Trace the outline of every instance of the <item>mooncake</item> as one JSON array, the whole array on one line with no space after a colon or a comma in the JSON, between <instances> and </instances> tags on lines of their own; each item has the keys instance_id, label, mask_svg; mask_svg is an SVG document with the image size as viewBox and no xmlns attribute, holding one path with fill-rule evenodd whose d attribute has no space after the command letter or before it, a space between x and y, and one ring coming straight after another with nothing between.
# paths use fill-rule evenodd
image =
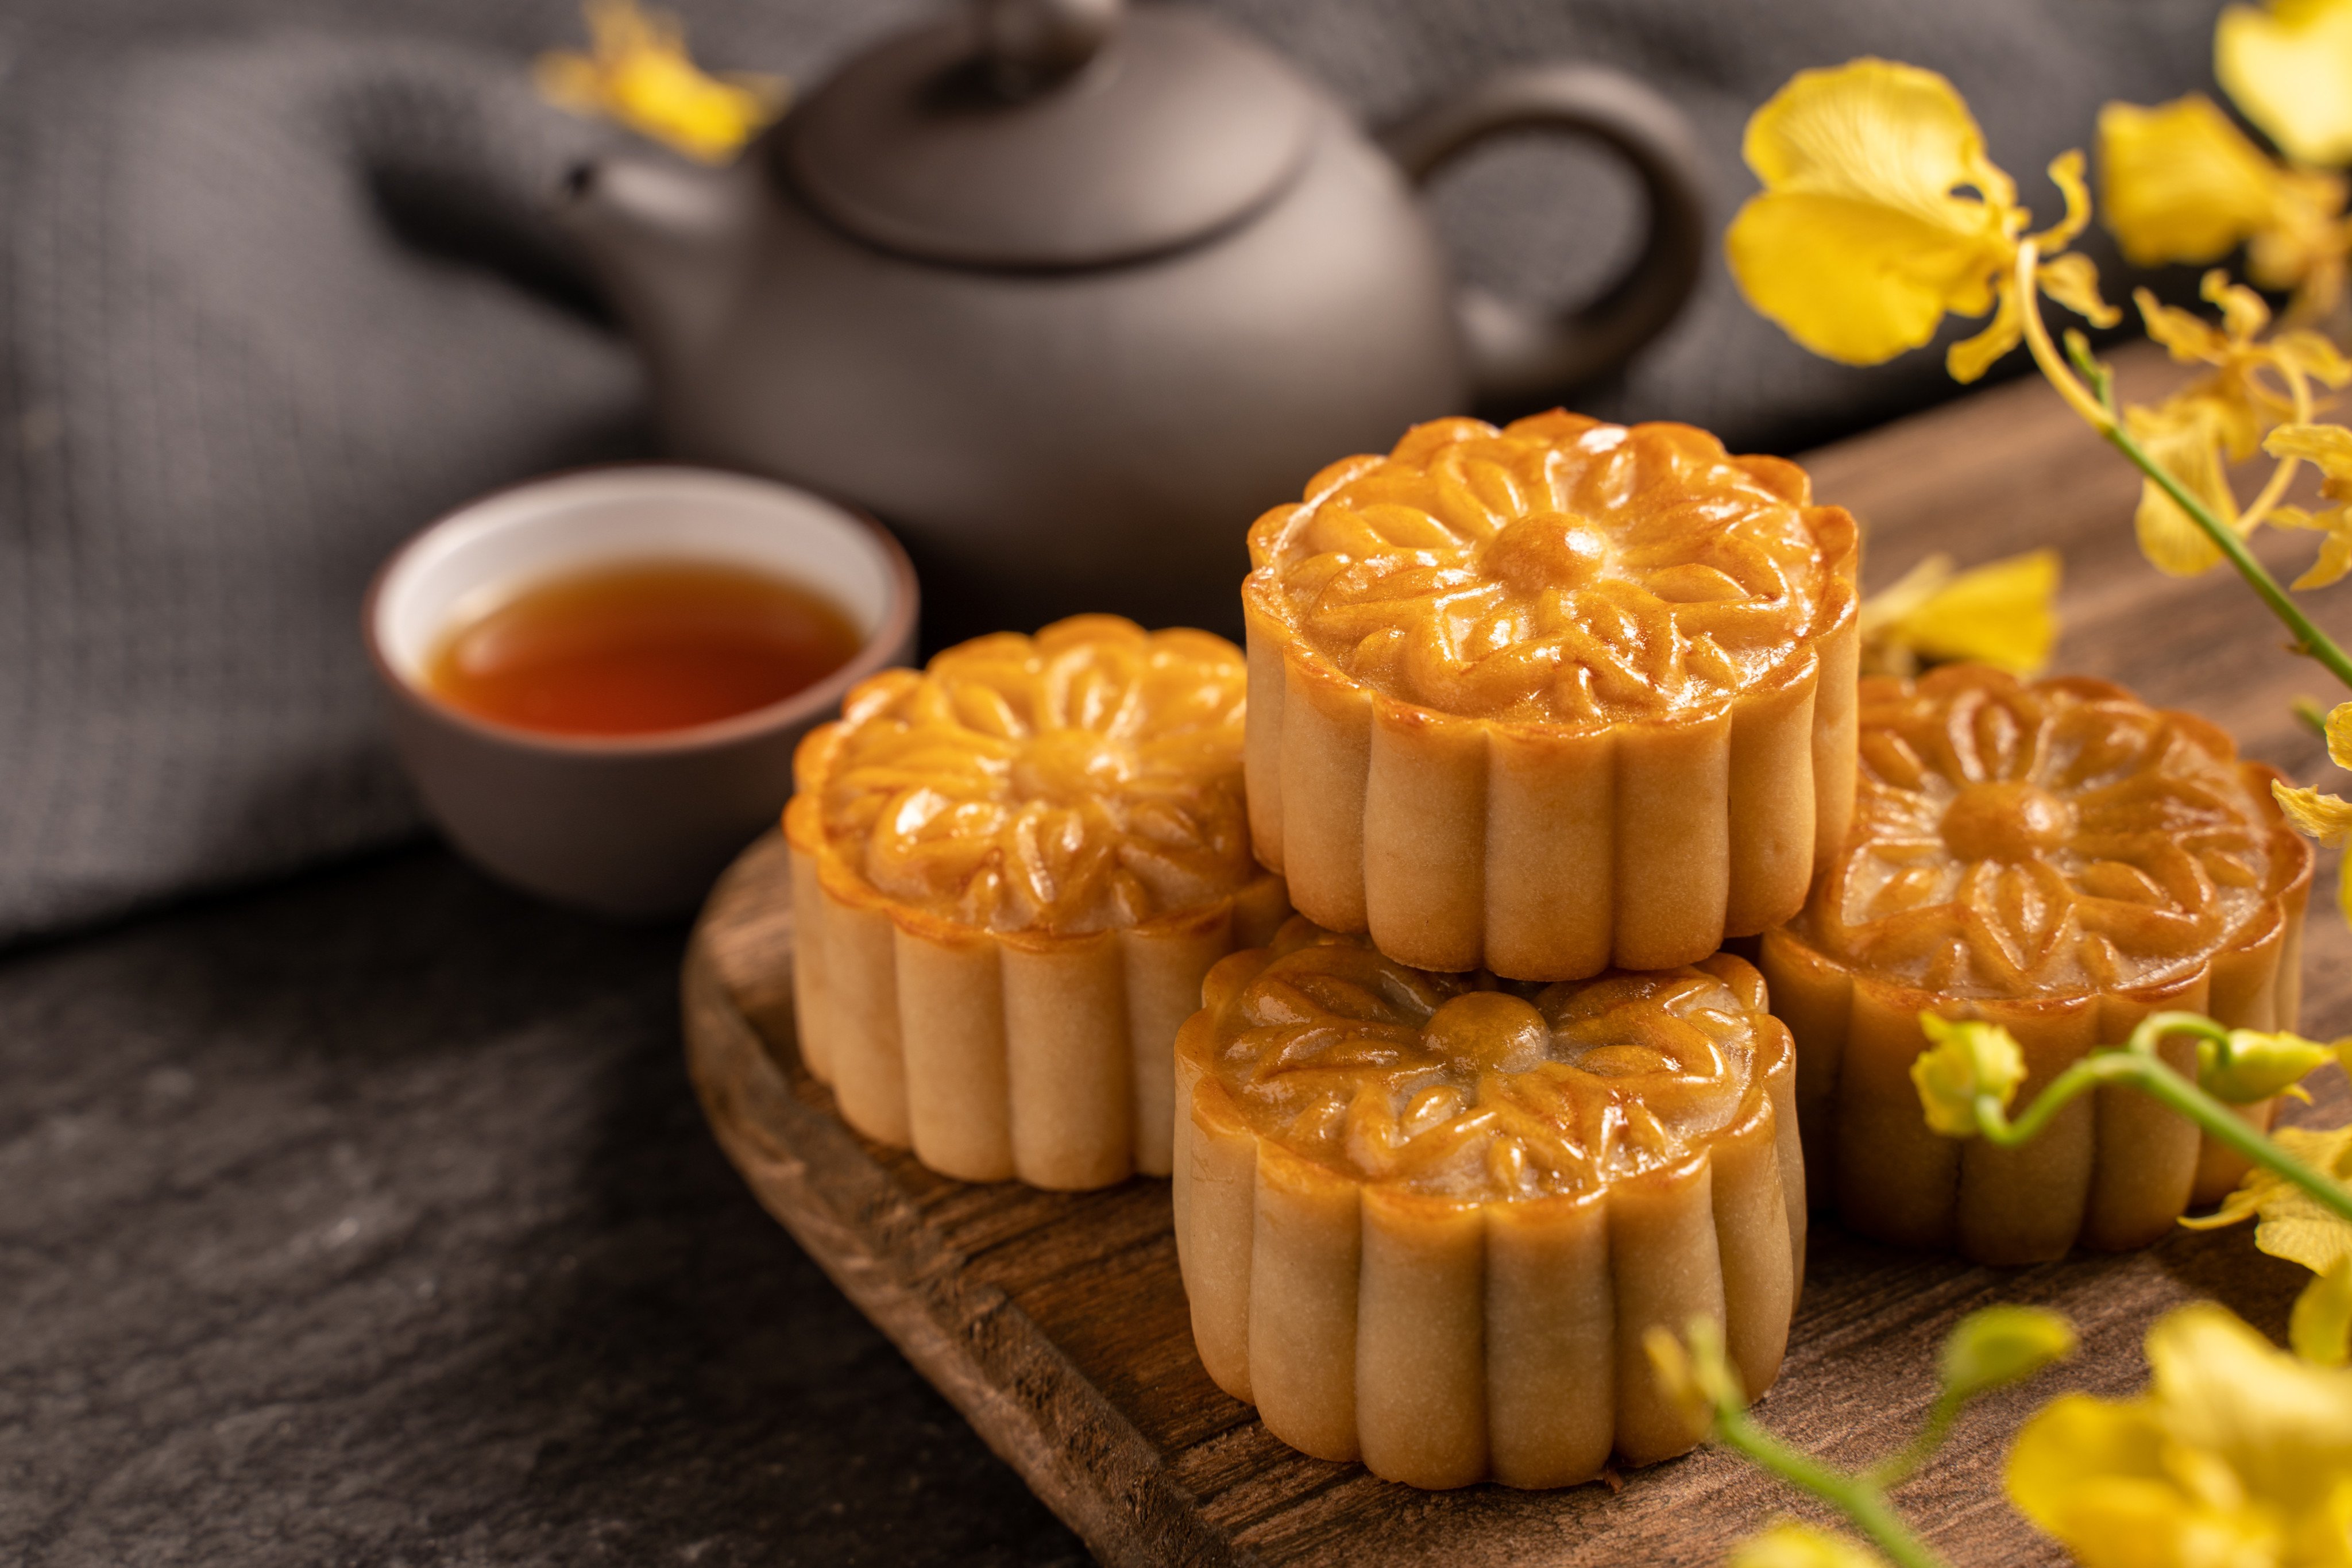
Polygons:
<instances>
[{"instance_id":1,"label":"mooncake","mask_svg":"<svg viewBox=\"0 0 2352 1568\"><path fill-rule=\"evenodd\" d=\"M2244 1167L2186 1121L2131 1090L2110 1087L2072 1102L2040 1137L2013 1151L1928 1131L1908 1070L1924 1046L1919 1012L1999 1022L2021 1041L2029 1069L2017 1107L2090 1048L2124 1041L2137 1022L2157 1009L2207 1013L2232 1027L2292 1028L2298 1010L2300 936L2314 855L2272 799L2273 769L2239 759L2231 738L2203 720L2147 706L2113 684L2075 678L2030 683L1981 666L1952 665L1914 680L1874 678L1860 683L1859 797L1853 831L1797 919L1763 937L1760 960L1773 1004L1798 1042L1800 1110L1814 1185L1849 1227L1871 1237L2008 1264L2058 1258L2075 1244L2116 1250L2157 1240L2191 1204L2217 1200ZM2176 1037L2163 1047L2173 1066L2194 1077L2192 1042Z\"/></svg>"},{"instance_id":2,"label":"mooncake","mask_svg":"<svg viewBox=\"0 0 2352 1568\"><path fill-rule=\"evenodd\" d=\"M1256 868L1248 850L1241 763L1244 662L1232 644L1198 630L1146 631L1115 616L1082 616L1026 635L987 636L939 654L924 671L886 670L851 691L841 721L815 729L795 752L796 793L783 815L794 878L796 1013L802 1056L856 1129L952 1177L1078 1190L1171 1169L1172 1040L1217 958L1265 939L1289 913L1279 879Z\"/></svg>"},{"instance_id":3,"label":"mooncake","mask_svg":"<svg viewBox=\"0 0 2352 1568\"><path fill-rule=\"evenodd\" d=\"M1857 549L1853 520L1840 508L1813 506L1803 471L1776 458L1732 456L1708 433L1677 423L1619 426L1555 410L1501 427L1459 417L1415 426L1387 457L1352 457L1316 475L1300 503L1273 509L1253 525L1244 602L1249 649L1248 795L1257 857L1287 879L1295 907L1328 929L1370 932L1381 950L1418 966L1545 981L1688 963L1790 917L1802 904L1820 846L1842 841L1851 806Z\"/></svg>"},{"instance_id":4,"label":"mooncake","mask_svg":"<svg viewBox=\"0 0 2352 1568\"><path fill-rule=\"evenodd\" d=\"M1199 1355L1216 1384L1255 1407L1272 1435L1316 1458L1360 1461L1380 1477L1433 1489L1492 1479L1528 1489L1591 1479L1612 1455L1637 1466L1685 1451L1702 1434L1657 1389L1641 1343L1645 1329L1717 1319L1749 1395L1760 1394L1777 1374L1801 1275L1806 1219L1789 1032L1767 1013L1760 976L1738 957L1543 985L1419 969L1296 918L1265 949L1235 952L1209 972L1202 1009L1184 1024L1177 1047L1176 1238Z\"/></svg>"}]
</instances>

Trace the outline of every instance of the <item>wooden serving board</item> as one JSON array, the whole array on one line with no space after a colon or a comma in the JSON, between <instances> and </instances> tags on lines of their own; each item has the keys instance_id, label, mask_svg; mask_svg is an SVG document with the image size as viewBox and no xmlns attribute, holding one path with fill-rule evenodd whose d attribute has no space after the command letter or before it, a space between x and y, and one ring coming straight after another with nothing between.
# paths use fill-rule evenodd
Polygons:
<instances>
[{"instance_id":1,"label":"wooden serving board","mask_svg":"<svg viewBox=\"0 0 2352 1568\"><path fill-rule=\"evenodd\" d=\"M1602 1482L1539 1494L1487 1486L1427 1494L1289 1450L1211 1382L1195 1358L1173 1246L1168 1184L1146 1179L1080 1196L951 1182L848 1131L795 1055L790 995L791 902L784 846L772 834L750 849L716 889L692 939L682 982L689 1068L718 1139L764 1205L1107 1563L1705 1564L1776 1514L1819 1512L1724 1454L1708 1450ZM1994 390L1811 456L1820 497L1851 507L1866 524L1874 586L1937 549L1969 563L2044 543L2066 552L2065 637L2056 667L2125 681L2149 700L2201 712L2235 731L2246 750L2308 781L2326 773L2322 749L2289 716L2292 697L2328 694L2325 674L2283 653L2273 623L2226 570L2187 582L2162 577L2137 558L2129 525L2136 479L2036 382ZM2176 1235L2149 1251L2003 1271L1861 1243L1817 1221L1804 1293L1780 1380L1759 1410L1765 1424L1838 1463L1854 1466L1900 1445L1927 1410L1941 1335L1961 1313L1999 1300L2047 1303L2075 1319L2084 1348L2071 1366L1979 1406L1937 1462L1897 1494L1897 1504L1956 1564L2012 1565L2065 1561L2001 1500L2000 1461L2018 1420L2062 1386L2123 1394L2145 1381L2139 1339L2157 1313L2194 1296L2217 1297L2278 1338L2305 1272L2254 1251L2250 1229ZM2352 1030L2352 935L2335 916L2331 865L2313 898L2305 1028L2322 1037ZM2352 1094L2331 1068L2299 1117L2334 1125L2352 1114ZM2162 386L2168 369L2147 356L2126 362L2126 391ZM2271 537L2264 553L2298 564L2309 535Z\"/></svg>"}]
</instances>

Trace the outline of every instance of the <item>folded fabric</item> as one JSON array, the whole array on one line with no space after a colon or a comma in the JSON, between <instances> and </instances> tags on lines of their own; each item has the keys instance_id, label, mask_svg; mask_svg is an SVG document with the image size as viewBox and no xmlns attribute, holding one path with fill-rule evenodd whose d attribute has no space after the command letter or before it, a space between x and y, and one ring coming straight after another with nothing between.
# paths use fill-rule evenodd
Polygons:
<instances>
[{"instance_id":1,"label":"folded fabric","mask_svg":"<svg viewBox=\"0 0 2352 1568\"><path fill-rule=\"evenodd\" d=\"M602 134L538 105L517 63L443 47L290 38L52 60L11 82L5 116L5 409L0 409L0 937L85 921L168 891L252 879L414 831L416 811L390 758L356 629L368 575L399 541L445 508L511 479L632 449L640 412L636 374L626 348L590 319L533 212L534 199Z\"/></svg>"},{"instance_id":2,"label":"folded fabric","mask_svg":"<svg viewBox=\"0 0 2352 1568\"><path fill-rule=\"evenodd\" d=\"M525 50L572 41L578 24L557 0L526 10L341 0L123 0L97 16L68 0L29 0L0 35L0 942L102 918L163 897L275 875L415 832L418 816L384 742L355 623L367 575L401 538L474 493L550 468L646 450L639 377L540 210L564 169L614 135L536 102ZM1656 84L1693 115L1715 164L1717 227L1753 185L1737 161L1743 118L1794 69L1876 52L1948 70L1978 108L2002 164L2023 171L2086 139L2103 98L2156 101L2205 83L2212 5L2183 0L1983 0L1958 8L1866 0L1727 7L1715 0L1227 0L1214 6L1273 42L1375 122L1503 65L1565 57L1620 64ZM1620 382L1578 399L1603 418L1675 416L1715 427L1737 447L1784 447L1868 424L1949 392L1934 355L1865 373L1814 361L1747 309L1716 261L1685 318ZM1477 156L1436 197L1465 270L1507 292L1565 295L1600 280L1632 243L1637 198L1601 160L1528 142ZM845 0L715 0L684 5L698 53L713 65L782 71L804 83L924 6ZM383 39L402 17L439 42ZM2027 199L2054 216L2055 192L2028 185Z\"/></svg>"}]
</instances>

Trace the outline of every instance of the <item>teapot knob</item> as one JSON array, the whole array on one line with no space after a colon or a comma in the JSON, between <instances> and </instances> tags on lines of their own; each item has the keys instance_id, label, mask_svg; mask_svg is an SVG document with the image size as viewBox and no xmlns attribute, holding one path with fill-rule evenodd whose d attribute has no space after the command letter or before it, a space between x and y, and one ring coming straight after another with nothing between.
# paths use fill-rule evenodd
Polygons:
<instances>
[{"instance_id":1,"label":"teapot knob","mask_svg":"<svg viewBox=\"0 0 2352 1568\"><path fill-rule=\"evenodd\" d=\"M978 0L977 14L980 36L992 85L1003 96L1013 100L1031 97L1077 72L1092 58L1117 28L1125 0Z\"/></svg>"}]
</instances>

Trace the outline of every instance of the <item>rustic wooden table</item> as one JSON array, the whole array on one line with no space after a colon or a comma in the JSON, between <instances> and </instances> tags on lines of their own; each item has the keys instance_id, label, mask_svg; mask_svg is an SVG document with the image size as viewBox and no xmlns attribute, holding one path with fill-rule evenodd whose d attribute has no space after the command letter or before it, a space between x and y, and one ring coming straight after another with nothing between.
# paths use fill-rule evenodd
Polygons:
<instances>
[{"instance_id":1,"label":"rustic wooden table","mask_svg":"<svg viewBox=\"0 0 2352 1568\"><path fill-rule=\"evenodd\" d=\"M693 1076L720 1142L763 1204L1107 1563L1704 1563L1776 1513L1817 1511L1721 1452L1706 1451L1602 1483L1538 1494L1489 1487L1426 1494L1291 1451L1211 1383L1194 1357L1173 1248L1167 1184L1143 1180L1080 1196L950 1182L852 1134L832 1115L829 1093L801 1072L792 1044L788 964L792 921L782 843L771 837L751 850L713 895L686 963L684 1001ZM2321 672L2283 653L2274 626L2226 570L2187 582L2162 577L2138 559L2129 524L2136 479L2036 381L2003 386L1811 456L1818 494L1863 518L1874 586L1937 549L1967 563L2042 544L2065 552L2064 636L2055 668L2122 680L2153 701L2195 710L2231 729L2246 750L2308 780L2325 766L2320 746L2290 717L2290 699L2327 690ZM2177 1235L2147 1251L2002 1271L1861 1243L1823 1222L1812 1233L1806 1289L1779 1383L1759 1409L1767 1426L1839 1463L1857 1464L1899 1445L1927 1410L1940 1338L1961 1313L1997 1300L2045 1302L2075 1319L2084 1351L2071 1366L1974 1409L1937 1463L1896 1494L1900 1506L1956 1563L2011 1565L2064 1561L2003 1502L1999 1478L2010 1435L2024 1413L2063 1386L2121 1394L2144 1381L2140 1335L2156 1314L2191 1297L2216 1297L2277 1337L2305 1272L2254 1250L2250 1229ZM2314 892L2305 1026L2316 1034L2352 1030L2352 935L2335 916L2332 864ZM2336 1123L2352 1112L2352 1096L2332 1068L2298 1118ZM2174 372L2147 354L2125 359L2126 392L2163 386ZM2272 536L2263 552L2288 563L2309 552L2309 537Z\"/></svg>"}]
</instances>

